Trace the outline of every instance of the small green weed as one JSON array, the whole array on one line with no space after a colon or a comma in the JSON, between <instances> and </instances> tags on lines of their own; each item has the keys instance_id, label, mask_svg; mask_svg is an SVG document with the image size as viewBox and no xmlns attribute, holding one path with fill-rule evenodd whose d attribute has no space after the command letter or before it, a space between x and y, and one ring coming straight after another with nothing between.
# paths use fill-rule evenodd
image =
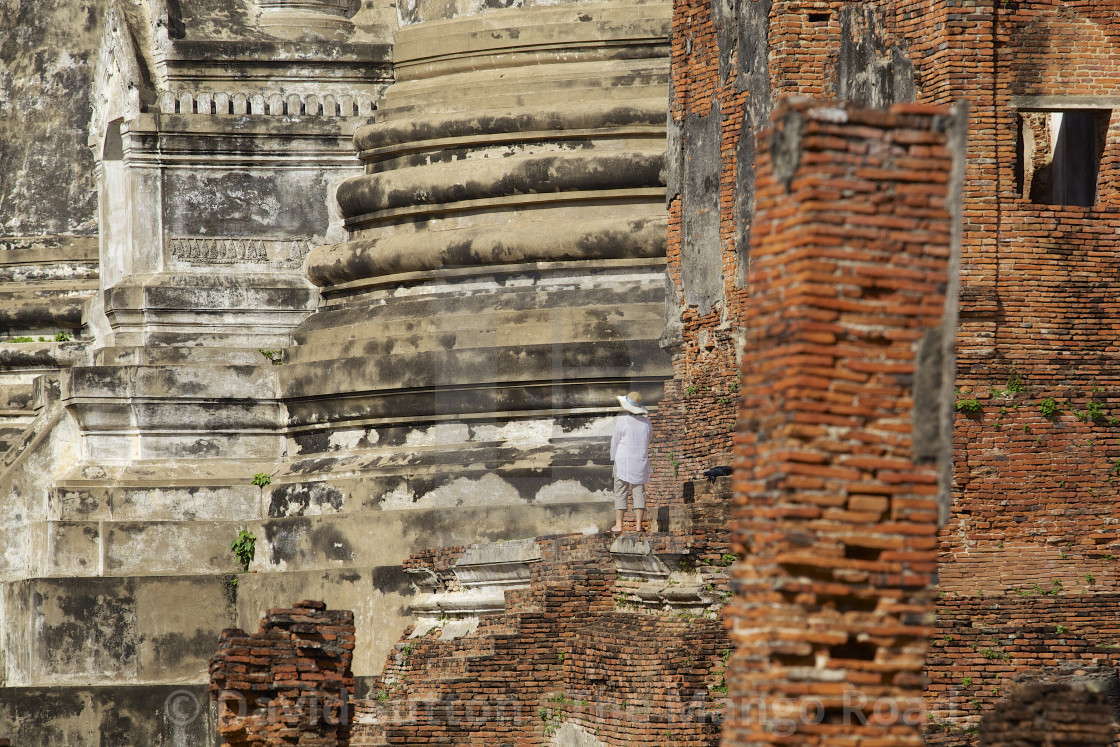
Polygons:
<instances>
[{"instance_id":1,"label":"small green weed","mask_svg":"<svg viewBox=\"0 0 1120 747\"><path fill-rule=\"evenodd\" d=\"M1022 378L1014 368L1012 368L1006 386L1006 392L1014 395L1015 394L1022 393L1026 388Z\"/></svg>"},{"instance_id":2,"label":"small green weed","mask_svg":"<svg viewBox=\"0 0 1120 747\"><path fill-rule=\"evenodd\" d=\"M255 547L256 537L250 531L242 529L239 533L238 537L231 543L231 550L235 555L242 566L244 571L248 572L249 566L255 555Z\"/></svg>"},{"instance_id":3,"label":"small green weed","mask_svg":"<svg viewBox=\"0 0 1120 747\"><path fill-rule=\"evenodd\" d=\"M263 488L271 483L271 473L262 473L264 472L254 474L251 484Z\"/></svg>"},{"instance_id":4,"label":"small green weed","mask_svg":"<svg viewBox=\"0 0 1120 747\"><path fill-rule=\"evenodd\" d=\"M982 407L978 399L974 397L957 400L956 405L957 411L971 414L976 413L981 411Z\"/></svg>"},{"instance_id":5,"label":"small green weed","mask_svg":"<svg viewBox=\"0 0 1120 747\"><path fill-rule=\"evenodd\" d=\"M1038 408L1041 414L1046 418L1053 421L1062 411L1053 397L1048 397L1039 401Z\"/></svg>"}]
</instances>

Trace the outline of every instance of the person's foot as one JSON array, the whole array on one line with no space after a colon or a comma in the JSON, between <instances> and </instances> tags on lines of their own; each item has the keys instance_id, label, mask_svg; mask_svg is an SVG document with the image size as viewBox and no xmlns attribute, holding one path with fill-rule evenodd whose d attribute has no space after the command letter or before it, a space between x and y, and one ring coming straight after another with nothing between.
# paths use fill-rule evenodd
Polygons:
<instances>
[{"instance_id":1,"label":"person's foot","mask_svg":"<svg viewBox=\"0 0 1120 747\"><path fill-rule=\"evenodd\" d=\"M616 525L611 528L610 532L617 534L622 532L623 530L621 526L617 525Z\"/></svg>"}]
</instances>

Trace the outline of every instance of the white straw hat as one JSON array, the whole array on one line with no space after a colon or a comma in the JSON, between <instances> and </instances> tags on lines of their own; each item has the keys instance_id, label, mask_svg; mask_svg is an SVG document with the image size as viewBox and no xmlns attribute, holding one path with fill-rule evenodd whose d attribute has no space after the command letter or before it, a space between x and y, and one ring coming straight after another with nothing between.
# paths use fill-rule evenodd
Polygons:
<instances>
[{"instance_id":1,"label":"white straw hat","mask_svg":"<svg viewBox=\"0 0 1120 747\"><path fill-rule=\"evenodd\" d=\"M617 396L620 406L631 413L644 415L648 414L648 410L642 406L642 397L640 393L633 391L624 396Z\"/></svg>"}]
</instances>

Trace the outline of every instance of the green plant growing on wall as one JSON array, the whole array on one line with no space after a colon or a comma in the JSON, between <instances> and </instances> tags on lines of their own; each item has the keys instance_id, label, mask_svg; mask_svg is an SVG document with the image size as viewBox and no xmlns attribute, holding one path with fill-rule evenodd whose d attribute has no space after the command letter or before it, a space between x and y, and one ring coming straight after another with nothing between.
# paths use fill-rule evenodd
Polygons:
<instances>
[{"instance_id":1,"label":"green plant growing on wall","mask_svg":"<svg viewBox=\"0 0 1120 747\"><path fill-rule=\"evenodd\" d=\"M71 335L63 332L58 332L53 337L53 341L60 342L66 342L72 340Z\"/></svg>"},{"instance_id":2,"label":"green plant growing on wall","mask_svg":"<svg viewBox=\"0 0 1120 747\"><path fill-rule=\"evenodd\" d=\"M1088 420L1097 421L1104 418L1104 413L1102 405L1097 402L1091 401L1086 404L1086 413Z\"/></svg>"},{"instance_id":3,"label":"green plant growing on wall","mask_svg":"<svg viewBox=\"0 0 1120 747\"><path fill-rule=\"evenodd\" d=\"M268 350L262 348L258 350L262 355L264 357L274 365L281 365L283 352L282 350Z\"/></svg>"},{"instance_id":4,"label":"green plant growing on wall","mask_svg":"<svg viewBox=\"0 0 1120 747\"><path fill-rule=\"evenodd\" d=\"M1086 574L1085 576L1085 580L1088 585L1093 585L1095 581L1095 576L1091 574Z\"/></svg>"},{"instance_id":5,"label":"green plant growing on wall","mask_svg":"<svg viewBox=\"0 0 1120 747\"><path fill-rule=\"evenodd\" d=\"M964 398L957 401L956 406L957 411L971 414L980 412L982 408L978 399L974 397L969 398Z\"/></svg>"},{"instance_id":6,"label":"green plant growing on wall","mask_svg":"<svg viewBox=\"0 0 1120 747\"><path fill-rule=\"evenodd\" d=\"M1062 635L1066 634L1069 630L1067 626L1060 624L1056 626L1056 632L1058 635Z\"/></svg>"},{"instance_id":7,"label":"green plant growing on wall","mask_svg":"<svg viewBox=\"0 0 1120 747\"><path fill-rule=\"evenodd\" d=\"M962 687L968 688L972 686L972 677L964 677L962 680Z\"/></svg>"},{"instance_id":8,"label":"green plant growing on wall","mask_svg":"<svg viewBox=\"0 0 1120 747\"><path fill-rule=\"evenodd\" d=\"M1022 378L1018 372L1012 367L1006 385L1006 391L1012 395L1022 393L1026 388Z\"/></svg>"},{"instance_id":9,"label":"green plant growing on wall","mask_svg":"<svg viewBox=\"0 0 1120 747\"><path fill-rule=\"evenodd\" d=\"M1062 411L1053 397L1048 397L1039 401L1038 408L1041 414L1046 418L1053 421Z\"/></svg>"},{"instance_id":10,"label":"green plant growing on wall","mask_svg":"<svg viewBox=\"0 0 1120 747\"><path fill-rule=\"evenodd\" d=\"M670 450L669 455L669 461L672 471L674 477L677 477L679 472L680 460L676 456L673 450Z\"/></svg>"},{"instance_id":11,"label":"green plant growing on wall","mask_svg":"<svg viewBox=\"0 0 1120 747\"><path fill-rule=\"evenodd\" d=\"M238 537L231 543L231 550L237 558L244 571L248 572L249 566L255 555L255 547L256 537L250 531L242 529L239 533Z\"/></svg>"},{"instance_id":12,"label":"green plant growing on wall","mask_svg":"<svg viewBox=\"0 0 1120 747\"><path fill-rule=\"evenodd\" d=\"M254 474L251 484L255 486L262 487L268 486L271 482L272 473L262 473L264 472Z\"/></svg>"}]
</instances>

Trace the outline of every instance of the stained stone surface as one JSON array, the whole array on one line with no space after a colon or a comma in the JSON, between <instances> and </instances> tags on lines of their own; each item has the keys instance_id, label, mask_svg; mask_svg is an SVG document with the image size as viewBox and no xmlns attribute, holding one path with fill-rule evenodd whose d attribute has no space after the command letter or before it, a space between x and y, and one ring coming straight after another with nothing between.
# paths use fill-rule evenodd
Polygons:
<instances>
[{"instance_id":1,"label":"stained stone surface","mask_svg":"<svg viewBox=\"0 0 1120 747\"><path fill-rule=\"evenodd\" d=\"M116 0L89 9L89 28L65 39L21 14L10 18L38 34L18 42L56 50L84 44L85 58L67 63L83 75L71 160L82 165L86 202L61 194L75 218L57 228L20 217L33 239L5 240L13 301L0 300L0 321L18 331L68 331L76 340L0 345L1 436L13 445L0 463L0 737L19 719L19 744L94 745L130 730L119 744L204 744L214 736L207 714L184 726L159 713L158 696L200 692L210 651L223 627L254 629L263 610L309 597L355 611L359 643L353 667L359 677L377 674L417 599L399 563L416 550L606 528L611 520L609 437L619 394L636 389L655 404L670 365L657 343L663 327L665 227L663 182L669 11L667 2L534 3L503 9L484 3L410 3L399 9L380 1ZM229 549L243 528L256 536L255 556L246 572ZM39 177L0 174L4 201ZM512 571L497 560L462 569L485 580ZM28 91L30 72L14 84L0 79L0 91ZM9 67L24 48L7 46L0 60ZM55 283L32 297L27 282Z\"/></svg>"}]
</instances>

